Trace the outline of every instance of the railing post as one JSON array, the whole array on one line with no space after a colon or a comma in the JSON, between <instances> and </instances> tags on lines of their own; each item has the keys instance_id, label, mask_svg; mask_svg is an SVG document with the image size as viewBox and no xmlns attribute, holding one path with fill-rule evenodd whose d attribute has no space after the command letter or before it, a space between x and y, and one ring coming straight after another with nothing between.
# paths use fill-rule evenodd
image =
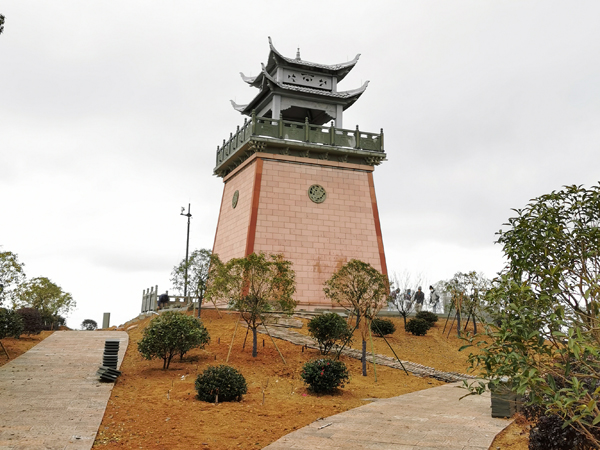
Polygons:
<instances>
[{"instance_id":1,"label":"railing post","mask_svg":"<svg viewBox=\"0 0 600 450\"><path fill-rule=\"evenodd\" d=\"M330 137L330 145L334 146L335 144L335 132L334 121L332 121L331 124L329 131Z\"/></svg>"},{"instance_id":2,"label":"railing post","mask_svg":"<svg viewBox=\"0 0 600 450\"><path fill-rule=\"evenodd\" d=\"M244 134L243 138L244 140L246 139L247 127L247 119L245 116L244 120L244 124L243 126Z\"/></svg>"},{"instance_id":3,"label":"railing post","mask_svg":"<svg viewBox=\"0 0 600 450\"><path fill-rule=\"evenodd\" d=\"M383 153L384 149L384 137L383 128L381 128L380 131L380 149Z\"/></svg>"},{"instance_id":4,"label":"railing post","mask_svg":"<svg viewBox=\"0 0 600 450\"><path fill-rule=\"evenodd\" d=\"M217 146L216 159L216 163L217 167L219 163L219 148L220 150L219 146Z\"/></svg>"},{"instance_id":5,"label":"railing post","mask_svg":"<svg viewBox=\"0 0 600 450\"><path fill-rule=\"evenodd\" d=\"M360 133L358 125L356 125L355 136L355 148L359 149L360 147L361 149L360 142Z\"/></svg>"},{"instance_id":6,"label":"railing post","mask_svg":"<svg viewBox=\"0 0 600 450\"><path fill-rule=\"evenodd\" d=\"M224 156L228 156L229 154L226 150L225 145L226 147L226 142L224 138L223 140L222 147L224 154Z\"/></svg>"},{"instance_id":7,"label":"railing post","mask_svg":"<svg viewBox=\"0 0 600 450\"><path fill-rule=\"evenodd\" d=\"M239 145L240 135L240 128L238 124L236 131L236 149Z\"/></svg>"},{"instance_id":8,"label":"railing post","mask_svg":"<svg viewBox=\"0 0 600 450\"><path fill-rule=\"evenodd\" d=\"M308 117L305 117L305 121L304 125L305 129L305 142L309 142L309 124Z\"/></svg>"},{"instance_id":9,"label":"railing post","mask_svg":"<svg viewBox=\"0 0 600 450\"><path fill-rule=\"evenodd\" d=\"M251 135L255 135L256 133L256 110L252 110L251 118L252 122L251 131Z\"/></svg>"},{"instance_id":10,"label":"railing post","mask_svg":"<svg viewBox=\"0 0 600 450\"><path fill-rule=\"evenodd\" d=\"M283 117L281 112L279 115L278 128L279 128L278 135L279 139L283 138Z\"/></svg>"}]
</instances>

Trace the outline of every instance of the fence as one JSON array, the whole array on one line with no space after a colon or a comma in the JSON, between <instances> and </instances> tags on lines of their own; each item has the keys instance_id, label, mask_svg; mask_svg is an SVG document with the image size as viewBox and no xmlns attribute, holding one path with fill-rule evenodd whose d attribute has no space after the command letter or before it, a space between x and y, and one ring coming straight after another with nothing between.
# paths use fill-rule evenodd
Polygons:
<instances>
[{"instance_id":1,"label":"fence","mask_svg":"<svg viewBox=\"0 0 600 450\"><path fill-rule=\"evenodd\" d=\"M143 291L141 312L144 313L151 311L158 311L158 285L152 287ZM185 297L183 296L177 296L169 295L169 302L165 305L163 309L180 308L186 307L188 305L192 302L197 304L198 298L190 296Z\"/></svg>"}]
</instances>

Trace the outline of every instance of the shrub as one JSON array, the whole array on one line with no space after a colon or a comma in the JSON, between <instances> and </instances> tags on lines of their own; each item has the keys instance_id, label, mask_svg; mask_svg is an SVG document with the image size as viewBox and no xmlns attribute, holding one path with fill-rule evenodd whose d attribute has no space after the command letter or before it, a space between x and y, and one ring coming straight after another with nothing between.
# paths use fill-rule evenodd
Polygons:
<instances>
[{"instance_id":1,"label":"shrub","mask_svg":"<svg viewBox=\"0 0 600 450\"><path fill-rule=\"evenodd\" d=\"M421 336L425 335L431 326L431 325L428 321L421 319L416 318L409 320L405 329L412 334L417 336Z\"/></svg>"},{"instance_id":2,"label":"shrub","mask_svg":"<svg viewBox=\"0 0 600 450\"><path fill-rule=\"evenodd\" d=\"M429 311L421 311L416 314L415 318L424 320L430 323L432 327L438 320L438 316L435 314Z\"/></svg>"},{"instance_id":3,"label":"shrub","mask_svg":"<svg viewBox=\"0 0 600 450\"><path fill-rule=\"evenodd\" d=\"M159 358L163 359L163 369L168 369L171 361L174 355L178 354L182 357L186 353L193 348L203 348L210 340L208 332L204 327L200 320L182 313L171 311L167 311L151 321L149 325L144 331L143 337L138 343L138 349L144 358L148 359Z\"/></svg>"},{"instance_id":4,"label":"shrub","mask_svg":"<svg viewBox=\"0 0 600 450\"><path fill-rule=\"evenodd\" d=\"M37 335L44 329L44 325L40 311L35 308L21 308L16 311L22 318L24 327L23 332L29 335Z\"/></svg>"},{"instance_id":5,"label":"shrub","mask_svg":"<svg viewBox=\"0 0 600 450\"><path fill-rule=\"evenodd\" d=\"M349 374L345 364L343 362L327 358L310 361L305 364L301 373L301 376L306 384L308 384L311 390L316 393L325 393L330 392L339 387L344 387L349 378Z\"/></svg>"},{"instance_id":6,"label":"shrub","mask_svg":"<svg viewBox=\"0 0 600 450\"><path fill-rule=\"evenodd\" d=\"M352 336L352 330L344 319L336 313L326 313L312 319L308 324L309 334L317 340L320 350L323 355L326 355L337 342L345 342Z\"/></svg>"},{"instance_id":7,"label":"shrub","mask_svg":"<svg viewBox=\"0 0 600 450\"><path fill-rule=\"evenodd\" d=\"M371 324L371 329L375 335L381 337L392 334L397 330L394 324L391 320L387 319L374 318Z\"/></svg>"},{"instance_id":8,"label":"shrub","mask_svg":"<svg viewBox=\"0 0 600 450\"><path fill-rule=\"evenodd\" d=\"M93 320L90 319L86 319L82 322L81 326L82 330L93 331L97 329L98 327L97 322Z\"/></svg>"},{"instance_id":9,"label":"shrub","mask_svg":"<svg viewBox=\"0 0 600 450\"><path fill-rule=\"evenodd\" d=\"M217 401L221 402L232 401L236 400L240 401L242 397L247 391L247 387L245 379L241 373L232 367L224 365L220 365L216 367L208 367L203 373L198 375L195 382L195 388L200 400L213 403Z\"/></svg>"},{"instance_id":10,"label":"shrub","mask_svg":"<svg viewBox=\"0 0 600 450\"><path fill-rule=\"evenodd\" d=\"M529 439L529 450L580 450L592 448L589 444L584 436L576 430L569 426L564 427L565 421L557 415L544 415L539 417L535 426L531 429Z\"/></svg>"},{"instance_id":11,"label":"shrub","mask_svg":"<svg viewBox=\"0 0 600 450\"><path fill-rule=\"evenodd\" d=\"M0 308L0 339L7 337L19 338L23 331L23 321L20 315L14 311L3 308Z\"/></svg>"}]
</instances>

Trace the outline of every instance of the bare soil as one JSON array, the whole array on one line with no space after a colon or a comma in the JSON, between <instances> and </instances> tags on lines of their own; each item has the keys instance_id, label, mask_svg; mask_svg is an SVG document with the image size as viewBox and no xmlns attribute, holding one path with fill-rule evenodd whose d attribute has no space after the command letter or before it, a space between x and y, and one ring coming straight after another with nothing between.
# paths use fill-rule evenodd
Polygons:
<instances>
[{"instance_id":1,"label":"bare soil","mask_svg":"<svg viewBox=\"0 0 600 450\"><path fill-rule=\"evenodd\" d=\"M162 370L162 360L144 360L137 351L137 345L150 318L137 323L137 327L129 331L130 343L121 368L123 374L116 383L93 448L97 450L128 449L184 449L195 448L218 449L260 449L283 436L316 420L366 404L369 398L386 398L441 385L440 381L408 375L400 370L377 366L377 383L370 364L367 377L361 376L361 364L358 360L342 357L351 374L350 383L332 395L317 395L307 390L300 376L303 364L311 359L320 357L318 351L308 350L281 340L275 341L286 361L285 365L268 335L259 335L258 357L251 358L251 332L243 349L246 328L238 328L228 364L239 370L246 378L249 390L241 402L222 403L215 405L197 400L194 385L195 377L210 365L224 364L238 317L236 313L222 312L220 319L215 310L203 310L203 322L211 335L211 343L204 350L194 349L181 361L174 359L169 370ZM454 372L466 372L466 354L457 350L463 343L452 334L449 338L442 334L443 325L436 325L426 336L418 337L406 334L400 321L396 321L398 331L388 339L400 358ZM392 354L382 338L374 337L375 352ZM355 344L360 345L361 337L356 335Z\"/></svg>"},{"instance_id":2,"label":"bare soil","mask_svg":"<svg viewBox=\"0 0 600 450\"><path fill-rule=\"evenodd\" d=\"M8 352L10 359L8 359L1 347L0 350L0 366L2 366L10 361L11 361L27 351L36 345L51 334L54 332L52 331L43 331L38 335L22 335L19 339L11 338L5 338L1 340L4 347Z\"/></svg>"}]
</instances>

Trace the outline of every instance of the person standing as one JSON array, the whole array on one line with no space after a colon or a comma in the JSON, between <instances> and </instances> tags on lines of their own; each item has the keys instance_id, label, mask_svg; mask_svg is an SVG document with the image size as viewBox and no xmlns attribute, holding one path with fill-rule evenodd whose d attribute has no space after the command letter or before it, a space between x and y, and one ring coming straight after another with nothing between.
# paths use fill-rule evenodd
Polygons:
<instances>
[{"instance_id":1,"label":"person standing","mask_svg":"<svg viewBox=\"0 0 600 450\"><path fill-rule=\"evenodd\" d=\"M419 286L417 291L415 294L415 309L416 313L417 313L421 312L423 305L425 297L425 295L422 291L421 286Z\"/></svg>"},{"instance_id":2,"label":"person standing","mask_svg":"<svg viewBox=\"0 0 600 450\"><path fill-rule=\"evenodd\" d=\"M168 291L166 291L166 292L160 295L158 299L158 309L164 309L168 304L170 300L168 295Z\"/></svg>"},{"instance_id":3,"label":"person standing","mask_svg":"<svg viewBox=\"0 0 600 450\"><path fill-rule=\"evenodd\" d=\"M430 304L432 307L432 312L437 313L437 310L440 298L439 294L436 292L433 286L429 286L430 294Z\"/></svg>"}]
</instances>

